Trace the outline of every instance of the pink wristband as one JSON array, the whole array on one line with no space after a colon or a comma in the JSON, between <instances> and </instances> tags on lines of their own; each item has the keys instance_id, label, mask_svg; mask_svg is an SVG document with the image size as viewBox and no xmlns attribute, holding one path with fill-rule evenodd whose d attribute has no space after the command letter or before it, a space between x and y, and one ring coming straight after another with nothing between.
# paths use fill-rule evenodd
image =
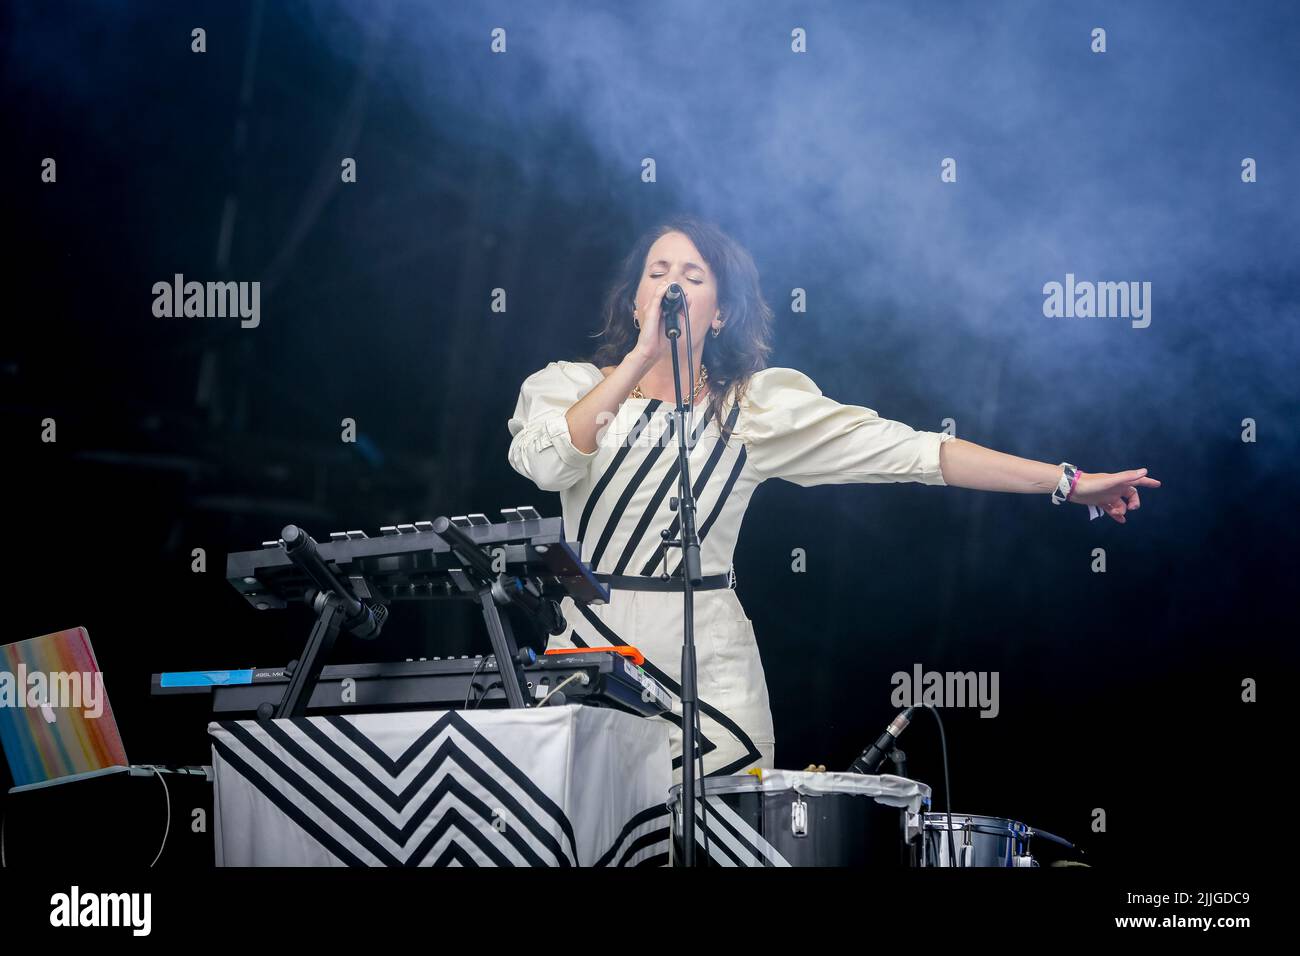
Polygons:
<instances>
[{"instance_id":1,"label":"pink wristband","mask_svg":"<svg viewBox=\"0 0 1300 956\"><path fill-rule=\"evenodd\" d=\"M1070 488L1065 497L1066 502L1070 501L1072 495L1076 487L1082 471L1076 468L1072 479Z\"/></svg>"}]
</instances>

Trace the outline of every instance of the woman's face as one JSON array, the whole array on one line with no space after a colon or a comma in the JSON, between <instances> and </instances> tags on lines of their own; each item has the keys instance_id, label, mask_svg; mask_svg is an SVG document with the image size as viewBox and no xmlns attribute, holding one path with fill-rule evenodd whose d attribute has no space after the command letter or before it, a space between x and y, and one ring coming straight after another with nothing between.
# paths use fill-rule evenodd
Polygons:
<instances>
[{"instance_id":1,"label":"woman's face","mask_svg":"<svg viewBox=\"0 0 1300 956\"><path fill-rule=\"evenodd\" d=\"M657 239L648 252L636 294L637 309L642 313L653 300L654 294L660 284L666 282L676 282L680 284L686 296L697 353L710 329L719 324L717 303L718 289L716 277L687 235L679 232L669 232Z\"/></svg>"}]
</instances>

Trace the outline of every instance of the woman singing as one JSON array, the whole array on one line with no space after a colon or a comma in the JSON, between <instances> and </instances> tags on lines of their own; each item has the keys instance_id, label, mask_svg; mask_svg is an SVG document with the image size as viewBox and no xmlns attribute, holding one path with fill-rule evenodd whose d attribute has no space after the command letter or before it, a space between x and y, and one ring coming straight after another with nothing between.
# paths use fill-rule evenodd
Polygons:
<instances>
[{"instance_id":1,"label":"woman singing","mask_svg":"<svg viewBox=\"0 0 1300 956\"><path fill-rule=\"evenodd\" d=\"M811 379L793 368L766 367L772 314L761 293L757 269L749 253L713 225L685 218L651 230L633 248L604 304L603 342L592 363L555 361L525 379L511 420L509 463L543 490L560 492L566 537L582 541L582 557L612 591L606 606L581 606L566 598L561 606L570 630L549 645L563 647L634 645L646 656L645 669L675 694L671 736L675 780L681 780L680 662L683 608L680 549L667 549L668 583L659 579L665 560L661 531L677 537L680 518L668 503L677 493L678 463L671 344L661 330L661 300L674 281L686 291L695 365L688 368L684 336L680 356L683 396L695 395L689 462L705 578L696 595L695 626L699 678L700 742L706 775L737 774L752 766L774 767L774 734L764 673L752 625L734 591L733 552L750 497L758 483L776 477L804 486L838 483L914 482L996 491L1053 495L1054 500L1097 505L1121 524L1139 505L1138 487L1160 487L1143 469L1096 474L1004 454L944 433L918 431L861 406L841 404L823 395Z\"/></svg>"}]
</instances>

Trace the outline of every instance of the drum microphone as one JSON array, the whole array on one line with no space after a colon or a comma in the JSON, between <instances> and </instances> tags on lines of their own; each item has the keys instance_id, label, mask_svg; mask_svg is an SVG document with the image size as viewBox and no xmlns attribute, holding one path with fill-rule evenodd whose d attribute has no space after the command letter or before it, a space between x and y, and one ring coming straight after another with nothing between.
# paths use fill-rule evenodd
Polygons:
<instances>
[{"instance_id":1,"label":"drum microphone","mask_svg":"<svg viewBox=\"0 0 1300 956\"><path fill-rule=\"evenodd\" d=\"M661 303L661 313L665 335L672 340L680 336L679 318L684 304L684 291L680 285L674 282L667 289Z\"/></svg>"},{"instance_id":2,"label":"drum microphone","mask_svg":"<svg viewBox=\"0 0 1300 956\"><path fill-rule=\"evenodd\" d=\"M857 757L849 767L848 772L862 774L874 774L895 746L897 738L909 724L917 706L912 706L901 712L890 724L877 740Z\"/></svg>"}]
</instances>

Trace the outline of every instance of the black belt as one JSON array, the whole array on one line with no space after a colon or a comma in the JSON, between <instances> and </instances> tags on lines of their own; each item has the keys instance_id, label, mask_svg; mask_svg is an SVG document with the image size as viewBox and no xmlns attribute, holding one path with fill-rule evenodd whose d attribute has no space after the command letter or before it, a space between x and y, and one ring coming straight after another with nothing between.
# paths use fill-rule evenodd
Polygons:
<instances>
[{"instance_id":1,"label":"black belt","mask_svg":"<svg viewBox=\"0 0 1300 956\"><path fill-rule=\"evenodd\" d=\"M615 589L620 590L679 592L684 589L684 578L675 576L665 580L659 576L621 575L593 572L597 579ZM732 571L719 574L703 576L700 584L694 585L694 590L710 590L734 587L734 579Z\"/></svg>"}]
</instances>

